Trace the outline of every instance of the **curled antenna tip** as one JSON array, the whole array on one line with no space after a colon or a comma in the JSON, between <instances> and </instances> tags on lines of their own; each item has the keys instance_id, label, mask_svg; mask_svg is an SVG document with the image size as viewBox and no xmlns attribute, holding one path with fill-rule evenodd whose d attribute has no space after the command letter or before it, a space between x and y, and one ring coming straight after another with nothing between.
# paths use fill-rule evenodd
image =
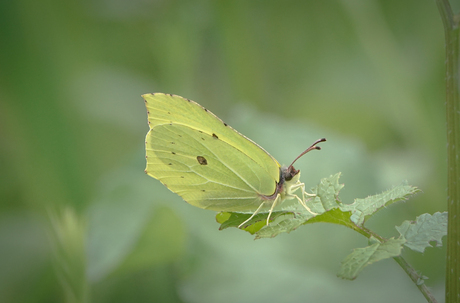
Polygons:
<instances>
[{"instance_id":1,"label":"curled antenna tip","mask_svg":"<svg viewBox=\"0 0 460 303\"><path fill-rule=\"evenodd\" d=\"M321 147L317 146L316 145L322 142L325 142L326 140L325 138L321 138L321 139L316 140L311 146L302 153L293 161L289 167L292 167L294 163L295 162L302 156L312 150L321 150Z\"/></svg>"}]
</instances>

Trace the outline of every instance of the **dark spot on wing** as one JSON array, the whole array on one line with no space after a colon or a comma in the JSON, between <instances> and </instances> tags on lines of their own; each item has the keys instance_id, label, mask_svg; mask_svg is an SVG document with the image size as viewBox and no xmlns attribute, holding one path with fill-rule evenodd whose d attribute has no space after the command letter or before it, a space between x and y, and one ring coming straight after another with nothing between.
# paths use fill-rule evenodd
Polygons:
<instances>
[{"instance_id":1,"label":"dark spot on wing","mask_svg":"<svg viewBox=\"0 0 460 303\"><path fill-rule=\"evenodd\" d=\"M197 160L200 165L206 165L208 164L206 158L205 158L202 156L197 156Z\"/></svg>"},{"instance_id":2,"label":"dark spot on wing","mask_svg":"<svg viewBox=\"0 0 460 303\"><path fill-rule=\"evenodd\" d=\"M212 136L217 139L218 139L218 136L214 133L213 132Z\"/></svg>"},{"instance_id":3,"label":"dark spot on wing","mask_svg":"<svg viewBox=\"0 0 460 303\"><path fill-rule=\"evenodd\" d=\"M168 163L168 165L172 165L172 163Z\"/></svg>"},{"instance_id":4,"label":"dark spot on wing","mask_svg":"<svg viewBox=\"0 0 460 303\"><path fill-rule=\"evenodd\" d=\"M207 112L209 111L205 108L203 109Z\"/></svg>"},{"instance_id":5,"label":"dark spot on wing","mask_svg":"<svg viewBox=\"0 0 460 303\"><path fill-rule=\"evenodd\" d=\"M206 140L202 137L201 138L202 140Z\"/></svg>"},{"instance_id":6,"label":"dark spot on wing","mask_svg":"<svg viewBox=\"0 0 460 303\"><path fill-rule=\"evenodd\" d=\"M177 153L174 152L170 152L175 155Z\"/></svg>"},{"instance_id":7,"label":"dark spot on wing","mask_svg":"<svg viewBox=\"0 0 460 303\"><path fill-rule=\"evenodd\" d=\"M201 133L203 133L203 131L199 130L197 130Z\"/></svg>"},{"instance_id":8,"label":"dark spot on wing","mask_svg":"<svg viewBox=\"0 0 460 303\"><path fill-rule=\"evenodd\" d=\"M204 188L202 191L203 192L205 192Z\"/></svg>"},{"instance_id":9,"label":"dark spot on wing","mask_svg":"<svg viewBox=\"0 0 460 303\"><path fill-rule=\"evenodd\" d=\"M224 122L223 122L224 126L229 126Z\"/></svg>"},{"instance_id":10,"label":"dark spot on wing","mask_svg":"<svg viewBox=\"0 0 460 303\"><path fill-rule=\"evenodd\" d=\"M175 144L175 142L171 142L171 144Z\"/></svg>"}]
</instances>

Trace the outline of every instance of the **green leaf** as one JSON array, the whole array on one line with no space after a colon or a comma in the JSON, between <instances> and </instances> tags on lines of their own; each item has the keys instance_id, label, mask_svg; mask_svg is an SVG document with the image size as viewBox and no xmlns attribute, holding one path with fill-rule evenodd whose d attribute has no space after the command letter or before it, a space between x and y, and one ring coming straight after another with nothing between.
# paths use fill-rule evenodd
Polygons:
<instances>
[{"instance_id":1,"label":"green leaf","mask_svg":"<svg viewBox=\"0 0 460 303\"><path fill-rule=\"evenodd\" d=\"M376 195L370 196L366 198L362 199L355 199L354 203L350 204L343 204L339 207L344 211L351 211L352 213L351 219L357 226L362 226L367 219L373 214L384 207L392 204L399 201L403 201L408 199L412 195L420 191L418 188L409 185L405 181L402 185L396 186L391 189Z\"/></svg>"},{"instance_id":2,"label":"green leaf","mask_svg":"<svg viewBox=\"0 0 460 303\"><path fill-rule=\"evenodd\" d=\"M324 223L332 223L346 226L355 230L354 225L350 220L351 213L342 211L338 208L334 208L312 218L308 218L303 215L305 214L295 214L295 216L285 217L281 220L262 229L256 233L255 239L265 238L269 238L274 237L283 232L288 233L296 229L302 225L321 222Z\"/></svg>"},{"instance_id":3,"label":"green leaf","mask_svg":"<svg viewBox=\"0 0 460 303\"><path fill-rule=\"evenodd\" d=\"M352 253L343 260L341 268L338 274L339 277L352 280L356 278L359 273L368 265L387 258L395 257L400 255L404 244L406 240L402 238L397 239L391 238L383 243L378 242L376 238L371 238L371 241L377 241L373 244L364 248L360 248L354 249Z\"/></svg>"},{"instance_id":4,"label":"green leaf","mask_svg":"<svg viewBox=\"0 0 460 303\"><path fill-rule=\"evenodd\" d=\"M270 218L270 223L267 227L266 222L269 213L264 213L258 214L243 226L243 230L256 235L255 239L274 237L281 233L288 233L294 230L300 226L309 223L311 219L315 222L326 222L342 224L349 226L343 222L350 222L349 218L350 213L344 215L338 208L339 204L337 196L344 185L338 183L340 172L327 178L323 178L317 186L311 189L316 196L306 202L313 211L320 214L315 217L297 202L289 204L286 206L281 205L281 211L277 211L273 212ZM250 214L222 212L216 215L217 222L221 224L220 229L225 229L231 227L237 227L251 216Z\"/></svg>"},{"instance_id":5,"label":"green leaf","mask_svg":"<svg viewBox=\"0 0 460 303\"><path fill-rule=\"evenodd\" d=\"M339 184L338 181L340 177L341 173L340 172L327 178L323 178L320 182L316 187L312 188L312 193L316 195L310 203L312 204L312 211L320 214L339 206L337 199L338 195L340 191L344 186L344 184Z\"/></svg>"},{"instance_id":6,"label":"green leaf","mask_svg":"<svg viewBox=\"0 0 460 303\"><path fill-rule=\"evenodd\" d=\"M241 213L225 212L221 212L216 215L216 221L221 224L218 230L222 230L227 228L234 227L238 228L238 226L249 218L252 214ZM254 234L266 225L266 221L269 213L260 213L255 216L240 229L247 231L251 234ZM285 215L289 215L294 216L294 214L289 212L283 211L276 211L278 212L273 212L270 218L271 222L275 221L278 217ZM271 225L275 223L270 223Z\"/></svg>"},{"instance_id":7,"label":"green leaf","mask_svg":"<svg viewBox=\"0 0 460 303\"><path fill-rule=\"evenodd\" d=\"M447 235L447 212L439 213L441 212L437 212L433 215L427 214L423 214L417 217L415 222L406 220L400 226L395 226L398 231L407 241L404 245L415 251L423 253L426 247L431 247L430 242L435 241L437 246L442 246L442 237Z\"/></svg>"},{"instance_id":8,"label":"green leaf","mask_svg":"<svg viewBox=\"0 0 460 303\"><path fill-rule=\"evenodd\" d=\"M354 223L350 220L351 214L351 212L344 212L339 208L334 208L320 215L316 216L312 218L306 222L303 223L306 224L316 223L320 222L325 223L330 223L342 225L349 227L353 229L354 229Z\"/></svg>"},{"instance_id":9,"label":"green leaf","mask_svg":"<svg viewBox=\"0 0 460 303\"><path fill-rule=\"evenodd\" d=\"M339 205L338 198L339 191L345 186L338 183L341 173L335 173L337 174L322 179L318 185L312 189L312 193L316 195L314 198L310 199L307 203L313 211L319 214L319 215L312 217L312 215L302 207L299 204L292 208L287 208L284 210L290 210L293 215L283 217L258 231L256 235L255 239L275 237L281 233L288 233L296 229L302 225L315 222L325 222L341 224L344 223L344 215L346 217L345 221L349 221L349 216L340 211L336 211Z\"/></svg>"},{"instance_id":10,"label":"green leaf","mask_svg":"<svg viewBox=\"0 0 460 303\"><path fill-rule=\"evenodd\" d=\"M308 218L312 218L312 215L307 216L303 213L296 213L295 215L291 213L290 216L285 216L280 218L274 222L256 232L255 239L268 238L272 238L282 233L288 233L296 229L303 224L308 221Z\"/></svg>"}]
</instances>

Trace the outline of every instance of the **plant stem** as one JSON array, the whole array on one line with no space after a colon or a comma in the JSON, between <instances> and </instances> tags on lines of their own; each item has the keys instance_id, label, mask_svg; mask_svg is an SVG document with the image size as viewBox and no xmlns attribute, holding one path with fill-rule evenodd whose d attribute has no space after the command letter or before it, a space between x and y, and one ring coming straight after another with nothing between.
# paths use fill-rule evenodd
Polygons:
<instances>
[{"instance_id":1,"label":"plant stem","mask_svg":"<svg viewBox=\"0 0 460 303\"><path fill-rule=\"evenodd\" d=\"M460 302L460 223L459 219L460 215L460 110L459 75L460 61L459 56L460 42L459 15L454 15L450 6L448 0L436 0L444 27L446 43L446 108L447 130L447 154L448 176L447 201L448 213L447 255L446 270L446 303Z\"/></svg>"},{"instance_id":2,"label":"plant stem","mask_svg":"<svg viewBox=\"0 0 460 303\"><path fill-rule=\"evenodd\" d=\"M423 282L423 277L415 271L415 270L402 256L398 256L393 258L403 269L407 273L410 278L416 285L422 293L428 302L433 303L437 303L437 301L429 290L427 286ZM356 230L368 238L374 237L383 243L388 240L386 239L368 229L363 226L360 227L356 226L355 230Z\"/></svg>"},{"instance_id":3,"label":"plant stem","mask_svg":"<svg viewBox=\"0 0 460 303\"><path fill-rule=\"evenodd\" d=\"M437 301L431 293L426 285L423 280L423 277L418 274L410 264L408 264L406 260L400 256L392 258L403 268L403 270L406 272L422 293L428 302L432 303L436 303Z\"/></svg>"}]
</instances>

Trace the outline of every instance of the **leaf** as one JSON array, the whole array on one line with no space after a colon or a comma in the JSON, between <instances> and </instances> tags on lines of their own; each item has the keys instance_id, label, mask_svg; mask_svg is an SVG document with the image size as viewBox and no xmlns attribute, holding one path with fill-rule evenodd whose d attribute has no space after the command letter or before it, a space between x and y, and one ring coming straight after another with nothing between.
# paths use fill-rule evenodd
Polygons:
<instances>
[{"instance_id":1,"label":"leaf","mask_svg":"<svg viewBox=\"0 0 460 303\"><path fill-rule=\"evenodd\" d=\"M327 222L348 225L342 223L351 221L349 219L350 213L344 215L338 208L339 204L337 196L344 185L338 183L340 172L327 178L323 178L317 186L312 189L313 194L317 194L315 197L307 201L307 203L313 211L321 215L314 216L298 203L286 206L281 205L281 211L277 211L273 212L270 218L271 222L267 227L266 222L268 213L259 214L246 223L242 229L252 234L256 234L255 239L275 237L281 233L289 233L304 224L312 222ZM228 212L222 212L216 215L217 222L221 224L220 229L225 229L231 227L237 227L243 222L250 217L251 214L236 213Z\"/></svg>"},{"instance_id":2,"label":"leaf","mask_svg":"<svg viewBox=\"0 0 460 303\"><path fill-rule=\"evenodd\" d=\"M238 228L239 225L248 219L252 215L249 213L241 213L225 212L221 212L216 215L216 221L221 224L218 230L222 230L227 228L234 227ZM260 213L255 216L240 229L247 231L251 234L254 234L266 225L266 221L269 213ZM276 211L278 212L273 212L270 218L271 222L275 221L278 217L289 214L291 213L284 211ZM293 216L292 212L290 216Z\"/></svg>"},{"instance_id":3,"label":"leaf","mask_svg":"<svg viewBox=\"0 0 460 303\"><path fill-rule=\"evenodd\" d=\"M377 241L377 242L367 247L354 249L352 253L343 260L341 268L338 274L339 277L352 280L356 278L357 276L366 266L381 260L393 257L400 255L404 244L406 240L402 237L397 239L391 238L383 243L378 242L376 238L371 238L371 241Z\"/></svg>"},{"instance_id":4,"label":"leaf","mask_svg":"<svg viewBox=\"0 0 460 303\"><path fill-rule=\"evenodd\" d=\"M311 202L313 211L320 214L324 212L338 207L339 205L337 201L339 192L344 186L344 184L339 184L338 181L340 177L341 173L340 172L325 178L321 179L320 183L316 187L312 188L312 193L317 196Z\"/></svg>"},{"instance_id":5,"label":"leaf","mask_svg":"<svg viewBox=\"0 0 460 303\"><path fill-rule=\"evenodd\" d=\"M330 223L342 225L346 226L353 229L355 228L351 225L355 224L350 220L351 212L345 212L343 211L339 208L334 208L320 215L316 216L313 218L304 223L305 224L317 223L319 222L326 223Z\"/></svg>"},{"instance_id":6,"label":"leaf","mask_svg":"<svg viewBox=\"0 0 460 303\"><path fill-rule=\"evenodd\" d=\"M441 212L437 212L433 215L427 214L423 214L417 217L415 222L406 220L400 226L396 226L396 228L401 235L406 239L405 245L415 251L423 253L426 247L432 247L430 243L432 241L436 241L436 246L442 246L442 237L447 234L447 212L439 213Z\"/></svg>"},{"instance_id":7,"label":"leaf","mask_svg":"<svg viewBox=\"0 0 460 303\"><path fill-rule=\"evenodd\" d=\"M287 217L283 220L278 222L276 225L272 224L262 229L256 233L255 239L275 237L277 235L284 232L288 233L296 229L302 225L321 222L324 223L331 223L343 225L348 227L354 229L354 224L350 221L350 217L351 213L342 211L338 208L334 208L312 218L307 219L303 214L297 214L292 218Z\"/></svg>"},{"instance_id":8,"label":"leaf","mask_svg":"<svg viewBox=\"0 0 460 303\"><path fill-rule=\"evenodd\" d=\"M279 220L274 222L257 232L255 239L266 238L271 238L276 236L281 233L288 233L296 229L302 225L315 222L323 222L336 223L343 222L343 212L337 211L339 206L338 199L339 191L345 186L338 183L341 173L335 173L337 174L322 179L318 185L312 189L312 193L316 195L314 198L307 202L313 211L319 214L319 215L312 217L311 214L302 207L298 205L293 208L287 208L284 210L288 210L295 215L293 216L286 216ZM349 214L348 218L344 220L349 222Z\"/></svg>"},{"instance_id":9,"label":"leaf","mask_svg":"<svg viewBox=\"0 0 460 303\"><path fill-rule=\"evenodd\" d=\"M288 233L296 229L303 224L305 224L311 216L308 217L301 213L297 213L290 216L283 217L256 232L255 239L268 238L272 238L282 233Z\"/></svg>"},{"instance_id":10,"label":"leaf","mask_svg":"<svg viewBox=\"0 0 460 303\"><path fill-rule=\"evenodd\" d=\"M403 201L408 199L412 195L420 191L418 188L408 185L405 181L402 185L396 186L391 189L376 195L370 196L366 198L362 199L355 199L354 203L350 204L343 204L339 207L344 211L351 211L352 213L351 219L357 226L362 226L365 221L373 214L384 207L392 204L399 201Z\"/></svg>"}]
</instances>

